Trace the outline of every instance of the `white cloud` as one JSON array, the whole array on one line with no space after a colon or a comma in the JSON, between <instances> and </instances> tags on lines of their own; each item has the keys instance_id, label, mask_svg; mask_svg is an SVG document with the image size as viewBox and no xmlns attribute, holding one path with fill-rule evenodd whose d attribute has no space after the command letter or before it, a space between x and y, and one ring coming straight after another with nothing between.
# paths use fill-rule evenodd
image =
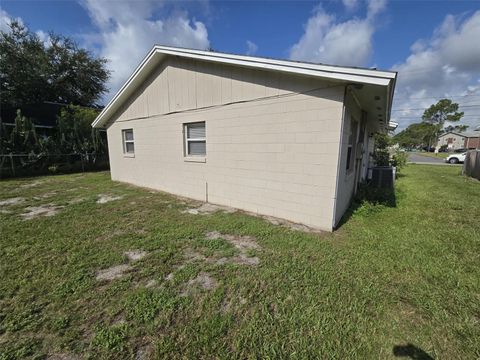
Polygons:
<instances>
[{"instance_id":1,"label":"white cloud","mask_svg":"<svg viewBox=\"0 0 480 360\"><path fill-rule=\"evenodd\" d=\"M120 87L151 48L156 44L202 49L207 49L209 45L208 32L206 26L201 22L190 19L185 11L178 11L160 18L158 14L162 9L163 4L153 1L106 1L86 0L83 4L87 10L93 22L99 30L99 35L86 34L85 38L90 45L99 48L99 55L109 60L108 67L112 72L109 86L111 90L108 99Z\"/></svg>"},{"instance_id":2,"label":"white cloud","mask_svg":"<svg viewBox=\"0 0 480 360\"><path fill-rule=\"evenodd\" d=\"M305 31L300 39L290 50L290 59L351 66L366 66L373 52L372 38L375 31L375 19L377 14L384 9L386 2L383 0L371 0L367 2L367 14L365 18L355 18L342 22L338 22L334 15L329 14L320 7L316 8L312 17L309 18L305 27ZM352 1L344 1L345 6L350 7L357 5Z\"/></svg>"},{"instance_id":3,"label":"white cloud","mask_svg":"<svg viewBox=\"0 0 480 360\"><path fill-rule=\"evenodd\" d=\"M386 6L387 2L386 0L371 0L368 3L367 17L372 18L376 15L384 10Z\"/></svg>"},{"instance_id":4,"label":"white cloud","mask_svg":"<svg viewBox=\"0 0 480 360\"><path fill-rule=\"evenodd\" d=\"M247 46L247 49L246 54L249 55L255 55L258 50L258 45L257 45L251 41L247 40L246 42Z\"/></svg>"},{"instance_id":5,"label":"white cloud","mask_svg":"<svg viewBox=\"0 0 480 360\"><path fill-rule=\"evenodd\" d=\"M450 15L446 16L442 24L434 30L431 39L419 39L411 47L411 52L404 62L395 65L393 69L399 72L395 104L392 115L392 119L400 123L399 129L405 128L408 124L420 121L423 109L434 103L440 98L447 97L460 104L460 110L465 112L465 116L460 123L471 125L471 129L480 123L480 106L471 106L480 104L480 46L475 45L480 37L480 11L467 17L463 16L457 17Z\"/></svg>"},{"instance_id":6,"label":"white cloud","mask_svg":"<svg viewBox=\"0 0 480 360\"><path fill-rule=\"evenodd\" d=\"M14 20L18 21L20 24L24 24L23 23L22 19L18 17L16 18L15 18L11 16L4 10L0 8L0 31L7 32L11 31L9 26L13 19Z\"/></svg>"}]
</instances>

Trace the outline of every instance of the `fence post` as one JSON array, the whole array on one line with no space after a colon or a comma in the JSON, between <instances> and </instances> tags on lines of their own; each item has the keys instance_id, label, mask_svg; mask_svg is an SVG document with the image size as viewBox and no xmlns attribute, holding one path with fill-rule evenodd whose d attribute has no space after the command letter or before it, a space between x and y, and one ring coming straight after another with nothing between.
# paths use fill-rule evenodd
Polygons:
<instances>
[{"instance_id":1,"label":"fence post","mask_svg":"<svg viewBox=\"0 0 480 360\"><path fill-rule=\"evenodd\" d=\"M11 163L12 173L14 177L15 175L15 166L13 160L13 155L14 154L10 153L10 157Z\"/></svg>"},{"instance_id":2,"label":"fence post","mask_svg":"<svg viewBox=\"0 0 480 360\"><path fill-rule=\"evenodd\" d=\"M80 153L81 160L82 170L83 174L85 171L84 166L84 162L83 153Z\"/></svg>"}]
</instances>

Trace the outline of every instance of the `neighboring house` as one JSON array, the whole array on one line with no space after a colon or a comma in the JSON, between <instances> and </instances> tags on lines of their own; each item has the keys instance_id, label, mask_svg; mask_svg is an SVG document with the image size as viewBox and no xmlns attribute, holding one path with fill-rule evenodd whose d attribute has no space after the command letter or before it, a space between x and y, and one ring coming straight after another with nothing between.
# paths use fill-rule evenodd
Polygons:
<instances>
[{"instance_id":1,"label":"neighboring house","mask_svg":"<svg viewBox=\"0 0 480 360\"><path fill-rule=\"evenodd\" d=\"M467 149L480 149L480 130L476 130L474 131L470 131L462 133L465 137L465 143L464 148Z\"/></svg>"},{"instance_id":2,"label":"neighboring house","mask_svg":"<svg viewBox=\"0 0 480 360\"><path fill-rule=\"evenodd\" d=\"M396 79L396 72L315 64L157 46L151 51L120 90L92 124L96 128L107 128L112 179L160 190L200 200L285 219L329 231L336 227L349 205L359 183L366 178L375 132L388 132L391 106Z\"/></svg>"},{"instance_id":3,"label":"neighboring house","mask_svg":"<svg viewBox=\"0 0 480 360\"><path fill-rule=\"evenodd\" d=\"M475 149L480 148L480 131L472 131L468 132L449 132L444 134L439 137L437 144L437 148L444 146L446 146L447 150L453 151L459 149Z\"/></svg>"}]
</instances>

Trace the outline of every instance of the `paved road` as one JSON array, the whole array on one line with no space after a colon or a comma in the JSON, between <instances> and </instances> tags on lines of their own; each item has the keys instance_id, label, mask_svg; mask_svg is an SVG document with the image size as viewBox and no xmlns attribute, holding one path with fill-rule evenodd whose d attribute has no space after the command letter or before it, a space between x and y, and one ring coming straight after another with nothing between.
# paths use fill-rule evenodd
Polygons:
<instances>
[{"instance_id":1,"label":"paved road","mask_svg":"<svg viewBox=\"0 0 480 360\"><path fill-rule=\"evenodd\" d=\"M438 165L453 166L459 166L457 165L453 165L445 162L444 159L440 159L426 156L424 156L414 153L409 153L409 158L408 162L410 163L421 164Z\"/></svg>"}]
</instances>

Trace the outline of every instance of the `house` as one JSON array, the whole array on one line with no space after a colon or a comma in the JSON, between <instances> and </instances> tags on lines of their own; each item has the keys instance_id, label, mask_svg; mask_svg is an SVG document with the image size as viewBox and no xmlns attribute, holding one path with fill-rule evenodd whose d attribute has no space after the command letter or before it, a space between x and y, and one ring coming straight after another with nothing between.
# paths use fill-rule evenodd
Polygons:
<instances>
[{"instance_id":1,"label":"house","mask_svg":"<svg viewBox=\"0 0 480 360\"><path fill-rule=\"evenodd\" d=\"M467 149L480 149L480 130L476 130L474 131L469 131L462 133L465 137L465 141L464 148Z\"/></svg>"},{"instance_id":2,"label":"house","mask_svg":"<svg viewBox=\"0 0 480 360\"><path fill-rule=\"evenodd\" d=\"M448 151L452 151L460 149L480 149L480 131L469 131L465 132L448 132L439 136L437 144L437 148L441 148L443 145Z\"/></svg>"},{"instance_id":3,"label":"house","mask_svg":"<svg viewBox=\"0 0 480 360\"><path fill-rule=\"evenodd\" d=\"M395 72L307 63L159 46L155 46L93 123L94 128L107 128L112 179L260 214L281 218L329 231L333 230L347 209L359 183L366 179L375 132L388 132L390 112L396 79Z\"/></svg>"}]
</instances>

